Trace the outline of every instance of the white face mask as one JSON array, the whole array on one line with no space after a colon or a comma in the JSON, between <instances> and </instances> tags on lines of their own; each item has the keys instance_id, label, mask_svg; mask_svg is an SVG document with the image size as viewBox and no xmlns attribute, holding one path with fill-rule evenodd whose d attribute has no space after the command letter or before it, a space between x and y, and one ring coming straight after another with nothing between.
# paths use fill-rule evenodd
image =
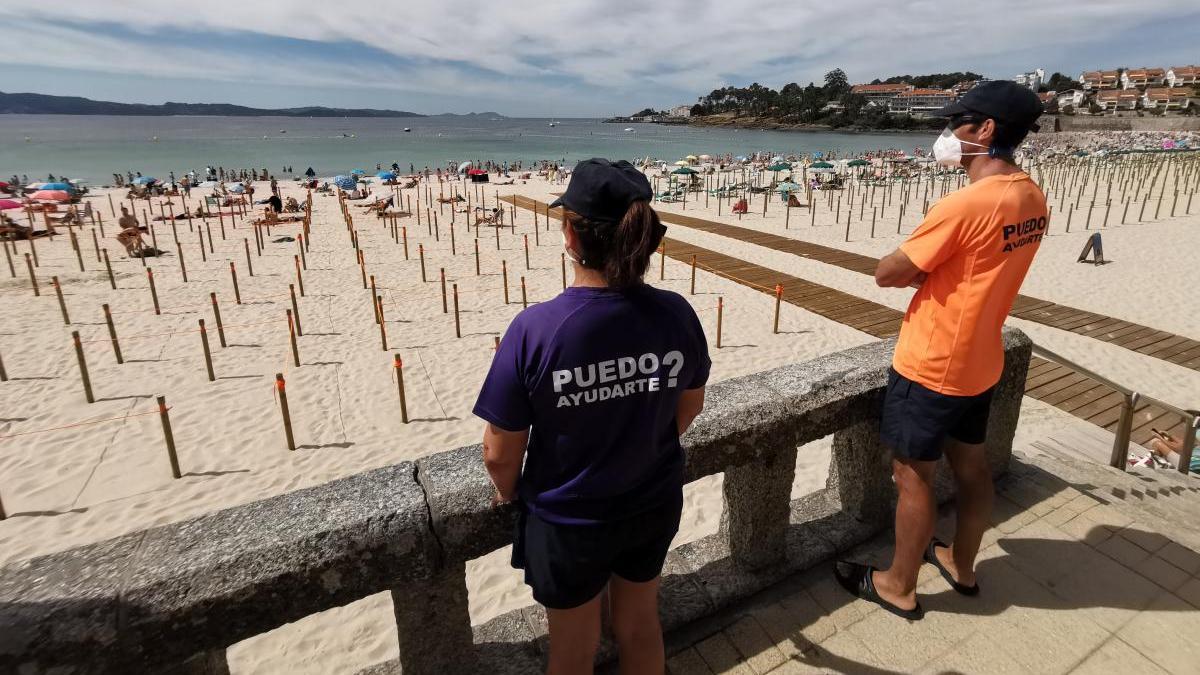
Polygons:
<instances>
[{"instance_id":1,"label":"white face mask","mask_svg":"<svg viewBox=\"0 0 1200 675\"><path fill-rule=\"evenodd\" d=\"M567 257L576 262L581 263L574 253L569 247L567 238L564 232L560 232L560 234L564 251L566 252Z\"/></svg>"},{"instance_id":2,"label":"white face mask","mask_svg":"<svg viewBox=\"0 0 1200 675\"><path fill-rule=\"evenodd\" d=\"M962 153L962 144L970 145L987 149L987 146L972 142L959 139L953 132L951 128L947 127L933 144L932 149L934 157L938 164L948 167L956 167L961 166L961 160L962 156L983 155L988 155L988 152Z\"/></svg>"}]
</instances>

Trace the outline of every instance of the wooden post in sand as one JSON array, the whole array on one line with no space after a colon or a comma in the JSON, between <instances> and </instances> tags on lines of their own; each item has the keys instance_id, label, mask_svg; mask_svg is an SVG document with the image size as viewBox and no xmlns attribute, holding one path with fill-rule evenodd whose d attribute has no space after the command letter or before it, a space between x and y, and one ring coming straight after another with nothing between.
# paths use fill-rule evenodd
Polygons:
<instances>
[{"instance_id":1,"label":"wooden post in sand","mask_svg":"<svg viewBox=\"0 0 1200 675\"><path fill-rule=\"evenodd\" d=\"M94 248L94 252L96 257L97 262L101 262L100 249L98 245L98 238L96 233L96 229L93 227L91 230Z\"/></svg>"},{"instance_id":2,"label":"wooden post in sand","mask_svg":"<svg viewBox=\"0 0 1200 675\"><path fill-rule=\"evenodd\" d=\"M198 319L199 331L201 339L203 352L206 368L207 375L210 382L215 381L215 376L212 363L211 352L204 319Z\"/></svg>"},{"instance_id":3,"label":"wooden post in sand","mask_svg":"<svg viewBox=\"0 0 1200 675\"><path fill-rule=\"evenodd\" d=\"M480 259L479 252L479 247L478 238L476 237L474 241L474 252L476 272L477 276L481 275Z\"/></svg>"},{"instance_id":4,"label":"wooden post in sand","mask_svg":"<svg viewBox=\"0 0 1200 675\"><path fill-rule=\"evenodd\" d=\"M12 278L16 278L15 269L12 259L12 255L10 249L9 244L7 240L0 241L3 246L6 257L7 264L10 270L10 275Z\"/></svg>"},{"instance_id":5,"label":"wooden post in sand","mask_svg":"<svg viewBox=\"0 0 1200 675\"><path fill-rule=\"evenodd\" d=\"M524 249L525 263L527 271L532 269L530 263L529 244L528 239L528 235L523 235L524 245Z\"/></svg>"},{"instance_id":6,"label":"wooden post in sand","mask_svg":"<svg viewBox=\"0 0 1200 675\"><path fill-rule=\"evenodd\" d=\"M290 452L296 450L293 434L289 408L288 406L285 387L285 381L282 373L277 373L275 377L276 390L282 415L287 446Z\"/></svg>"},{"instance_id":7,"label":"wooden post in sand","mask_svg":"<svg viewBox=\"0 0 1200 675\"><path fill-rule=\"evenodd\" d=\"M95 401L85 358L79 333L78 331L72 331L72 337L79 367L86 400L89 404Z\"/></svg>"},{"instance_id":8,"label":"wooden post in sand","mask_svg":"<svg viewBox=\"0 0 1200 675\"><path fill-rule=\"evenodd\" d=\"M250 253L249 246L247 238L243 238L245 253L246 260L248 268L248 273L250 277L254 276L252 264L252 259Z\"/></svg>"},{"instance_id":9,"label":"wooden post in sand","mask_svg":"<svg viewBox=\"0 0 1200 675\"><path fill-rule=\"evenodd\" d=\"M297 297L294 284L289 284L289 291L292 308L292 312L295 322L296 335L303 336L302 327L298 309ZM222 339L222 347L224 345Z\"/></svg>"},{"instance_id":10,"label":"wooden post in sand","mask_svg":"<svg viewBox=\"0 0 1200 675\"><path fill-rule=\"evenodd\" d=\"M73 248L76 254L79 267L81 272L85 271L82 255L81 246L75 234L74 230L68 229L69 237Z\"/></svg>"},{"instance_id":11,"label":"wooden post in sand","mask_svg":"<svg viewBox=\"0 0 1200 675\"><path fill-rule=\"evenodd\" d=\"M448 313L448 305L445 270L444 268L440 268L440 284L443 308L443 313Z\"/></svg>"},{"instance_id":12,"label":"wooden post in sand","mask_svg":"<svg viewBox=\"0 0 1200 675\"><path fill-rule=\"evenodd\" d=\"M235 265L235 263L231 261L229 264L230 268L233 290L235 297L235 303L238 305L242 305L241 301Z\"/></svg>"},{"instance_id":13,"label":"wooden post in sand","mask_svg":"<svg viewBox=\"0 0 1200 675\"><path fill-rule=\"evenodd\" d=\"M697 255L692 255L691 271L690 294L695 295L696 276L697 260Z\"/></svg>"},{"instance_id":14,"label":"wooden post in sand","mask_svg":"<svg viewBox=\"0 0 1200 675\"><path fill-rule=\"evenodd\" d=\"M528 307L527 294L525 276L520 276L521 287L522 305L524 310Z\"/></svg>"},{"instance_id":15,"label":"wooden post in sand","mask_svg":"<svg viewBox=\"0 0 1200 675\"><path fill-rule=\"evenodd\" d=\"M8 376L6 370L4 366L2 355L0 355L0 382L8 381ZM4 517L1 510L0 512L0 518Z\"/></svg>"},{"instance_id":16,"label":"wooden post in sand","mask_svg":"<svg viewBox=\"0 0 1200 675\"><path fill-rule=\"evenodd\" d=\"M182 246L180 246L177 252L179 257L181 272L182 280L185 284L188 282L187 275L184 250Z\"/></svg>"},{"instance_id":17,"label":"wooden post in sand","mask_svg":"<svg viewBox=\"0 0 1200 675\"><path fill-rule=\"evenodd\" d=\"M289 335L289 340L295 368L301 366L298 351L298 347L296 339L296 333L291 308L285 310L287 318Z\"/></svg>"},{"instance_id":18,"label":"wooden post in sand","mask_svg":"<svg viewBox=\"0 0 1200 675\"><path fill-rule=\"evenodd\" d=\"M403 377L403 366L401 358L398 354L395 354L393 360L393 366L398 388L402 423L406 424L409 422L407 413L405 389Z\"/></svg>"},{"instance_id":19,"label":"wooden post in sand","mask_svg":"<svg viewBox=\"0 0 1200 675\"><path fill-rule=\"evenodd\" d=\"M459 296L457 282L452 285L455 324L456 338L462 338L461 329L459 305Z\"/></svg>"},{"instance_id":20,"label":"wooden post in sand","mask_svg":"<svg viewBox=\"0 0 1200 675\"><path fill-rule=\"evenodd\" d=\"M103 249L102 252L103 261L105 265L107 274L110 282L111 288L115 290L117 288L114 275L112 270L111 265L107 251L107 249Z\"/></svg>"},{"instance_id":21,"label":"wooden post in sand","mask_svg":"<svg viewBox=\"0 0 1200 675\"><path fill-rule=\"evenodd\" d=\"M665 252L666 244L664 240L660 245L660 280L665 280Z\"/></svg>"},{"instance_id":22,"label":"wooden post in sand","mask_svg":"<svg viewBox=\"0 0 1200 675\"><path fill-rule=\"evenodd\" d=\"M502 273L503 287L504 303L507 307L509 303L509 295L508 278L506 262L502 260Z\"/></svg>"},{"instance_id":23,"label":"wooden post in sand","mask_svg":"<svg viewBox=\"0 0 1200 675\"><path fill-rule=\"evenodd\" d=\"M405 260L409 260L409 252L407 234L407 230L406 226L402 226L401 229L403 248Z\"/></svg>"},{"instance_id":24,"label":"wooden post in sand","mask_svg":"<svg viewBox=\"0 0 1200 675\"><path fill-rule=\"evenodd\" d=\"M223 348L227 347L227 343L222 320L221 317L217 297L215 292L210 292L210 299L217 328L220 346Z\"/></svg>"},{"instance_id":25,"label":"wooden post in sand","mask_svg":"<svg viewBox=\"0 0 1200 675\"><path fill-rule=\"evenodd\" d=\"M108 304L103 304L102 309L116 360L117 364L123 364L123 358L111 312Z\"/></svg>"},{"instance_id":26,"label":"wooden post in sand","mask_svg":"<svg viewBox=\"0 0 1200 675\"><path fill-rule=\"evenodd\" d=\"M115 217L115 207L112 199L112 195L110 192L107 196L110 207L110 212L113 217Z\"/></svg>"},{"instance_id":27,"label":"wooden post in sand","mask_svg":"<svg viewBox=\"0 0 1200 675\"><path fill-rule=\"evenodd\" d=\"M147 268L147 276L151 295L156 315L161 315L161 309L159 303L157 292L152 269Z\"/></svg>"},{"instance_id":28,"label":"wooden post in sand","mask_svg":"<svg viewBox=\"0 0 1200 675\"><path fill-rule=\"evenodd\" d=\"M34 265L31 259L30 254L26 253L24 255L28 270L33 292L35 296L40 296L40 290L37 281L34 269Z\"/></svg>"},{"instance_id":29,"label":"wooden post in sand","mask_svg":"<svg viewBox=\"0 0 1200 675\"><path fill-rule=\"evenodd\" d=\"M717 307L716 339L715 344L717 349L721 348L722 332L723 308L723 297L719 297Z\"/></svg>"},{"instance_id":30,"label":"wooden post in sand","mask_svg":"<svg viewBox=\"0 0 1200 675\"><path fill-rule=\"evenodd\" d=\"M300 233L297 237L297 242L299 250L299 253L301 260L303 270L307 270L306 257L305 253L304 240L304 235Z\"/></svg>"},{"instance_id":31,"label":"wooden post in sand","mask_svg":"<svg viewBox=\"0 0 1200 675\"><path fill-rule=\"evenodd\" d=\"M294 262L298 289L301 297L305 297L305 292L300 261L298 255L294 255Z\"/></svg>"},{"instance_id":32,"label":"wooden post in sand","mask_svg":"<svg viewBox=\"0 0 1200 675\"><path fill-rule=\"evenodd\" d=\"M783 287L781 284L777 284L775 291L776 299L773 326L773 334L778 334L779 330L779 323L781 303L783 292Z\"/></svg>"},{"instance_id":33,"label":"wooden post in sand","mask_svg":"<svg viewBox=\"0 0 1200 675\"><path fill-rule=\"evenodd\" d=\"M57 276L52 276L52 284L55 290L62 317L66 326L71 324L61 287Z\"/></svg>"},{"instance_id":34,"label":"wooden post in sand","mask_svg":"<svg viewBox=\"0 0 1200 675\"><path fill-rule=\"evenodd\" d=\"M164 396L156 396L157 403L170 465L173 478L177 479L181 478L181 473L171 425L168 413L169 409L166 404Z\"/></svg>"},{"instance_id":35,"label":"wooden post in sand","mask_svg":"<svg viewBox=\"0 0 1200 675\"><path fill-rule=\"evenodd\" d=\"M379 320L379 324L381 341L383 351L388 351L387 343L386 326L383 311L382 295L376 295L374 303Z\"/></svg>"}]
</instances>

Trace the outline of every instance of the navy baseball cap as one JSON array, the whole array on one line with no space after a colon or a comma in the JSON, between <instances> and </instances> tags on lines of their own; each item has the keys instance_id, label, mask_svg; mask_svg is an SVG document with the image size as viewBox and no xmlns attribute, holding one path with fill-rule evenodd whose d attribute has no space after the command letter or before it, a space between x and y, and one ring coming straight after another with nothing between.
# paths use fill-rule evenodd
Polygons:
<instances>
[{"instance_id":1,"label":"navy baseball cap","mask_svg":"<svg viewBox=\"0 0 1200 675\"><path fill-rule=\"evenodd\" d=\"M1011 81L988 81L979 83L954 102L930 114L936 117L950 117L963 114L976 113L1020 128L1036 132L1040 129L1037 121L1044 111L1043 104L1032 90Z\"/></svg>"},{"instance_id":2,"label":"navy baseball cap","mask_svg":"<svg viewBox=\"0 0 1200 675\"><path fill-rule=\"evenodd\" d=\"M646 176L630 163L624 160L613 162L599 157L582 161L575 167L566 191L563 195L550 204L551 208L563 206L588 220L605 223L619 223L635 200L649 201L653 196L653 191Z\"/></svg>"}]
</instances>

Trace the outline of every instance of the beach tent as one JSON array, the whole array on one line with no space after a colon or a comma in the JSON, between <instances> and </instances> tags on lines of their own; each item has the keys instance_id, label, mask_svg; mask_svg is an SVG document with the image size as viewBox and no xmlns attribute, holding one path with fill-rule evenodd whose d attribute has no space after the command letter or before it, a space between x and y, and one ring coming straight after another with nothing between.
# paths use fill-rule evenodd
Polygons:
<instances>
[{"instance_id":1,"label":"beach tent","mask_svg":"<svg viewBox=\"0 0 1200 675\"><path fill-rule=\"evenodd\" d=\"M814 163L809 167L812 169L833 169L834 165L828 162L820 161Z\"/></svg>"},{"instance_id":2,"label":"beach tent","mask_svg":"<svg viewBox=\"0 0 1200 675\"><path fill-rule=\"evenodd\" d=\"M52 183L44 183L38 188L41 190L58 190L70 192L74 192L76 188L68 183L58 182Z\"/></svg>"},{"instance_id":3,"label":"beach tent","mask_svg":"<svg viewBox=\"0 0 1200 675\"><path fill-rule=\"evenodd\" d=\"M134 179L131 183L138 185L146 185L154 183L157 179L153 177L147 176L142 176Z\"/></svg>"},{"instance_id":4,"label":"beach tent","mask_svg":"<svg viewBox=\"0 0 1200 675\"><path fill-rule=\"evenodd\" d=\"M796 190L802 189L802 186L796 183L790 181L786 181L781 183L777 186L776 190L781 193L785 193L790 192Z\"/></svg>"},{"instance_id":5,"label":"beach tent","mask_svg":"<svg viewBox=\"0 0 1200 675\"><path fill-rule=\"evenodd\" d=\"M354 178L344 175L339 175L334 177L332 182L338 187L344 190L352 190L356 188L357 184L356 180Z\"/></svg>"},{"instance_id":6,"label":"beach tent","mask_svg":"<svg viewBox=\"0 0 1200 675\"><path fill-rule=\"evenodd\" d=\"M360 168L356 168L351 171L351 175L355 175L357 176L366 174L365 170Z\"/></svg>"},{"instance_id":7,"label":"beach tent","mask_svg":"<svg viewBox=\"0 0 1200 675\"><path fill-rule=\"evenodd\" d=\"M0 210L19 209L23 208L23 205L19 202L15 200L5 199L0 200Z\"/></svg>"},{"instance_id":8,"label":"beach tent","mask_svg":"<svg viewBox=\"0 0 1200 675\"><path fill-rule=\"evenodd\" d=\"M679 160L674 163L675 166L684 167L688 166L689 162L686 160Z\"/></svg>"},{"instance_id":9,"label":"beach tent","mask_svg":"<svg viewBox=\"0 0 1200 675\"><path fill-rule=\"evenodd\" d=\"M458 167L458 172L461 173L465 172L472 164L470 161L465 161L460 163Z\"/></svg>"},{"instance_id":10,"label":"beach tent","mask_svg":"<svg viewBox=\"0 0 1200 675\"><path fill-rule=\"evenodd\" d=\"M239 194L244 193L246 190L245 186L240 182L235 182L227 186L227 190L232 193Z\"/></svg>"},{"instance_id":11,"label":"beach tent","mask_svg":"<svg viewBox=\"0 0 1200 675\"><path fill-rule=\"evenodd\" d=\"M72 197L67 191L61 190L39 190L30 195L30 199L41 201L69 201Z\"/></svg>"},{"instance_id":12,"label":"beach tent","mask_svg":"<svg viewBox=\"0 0 1200 675\"><path fill-rule=\"evenodd\" d=\"M394 180L397 175L389 171L381 171L376 174L376 177L385 180Z\"/></svg>"}]
</instances>

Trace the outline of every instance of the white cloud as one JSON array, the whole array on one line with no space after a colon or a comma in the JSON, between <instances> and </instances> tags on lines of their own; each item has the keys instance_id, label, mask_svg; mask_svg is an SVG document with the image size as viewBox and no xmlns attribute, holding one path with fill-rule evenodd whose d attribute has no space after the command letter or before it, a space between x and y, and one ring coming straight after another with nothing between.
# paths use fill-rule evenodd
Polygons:
<instances>
[{"instance_id":1,"label":"white cloud","mask_svg":"<svg viewBox=\"0 0 1200 675\"><path fill-rule=\"evenodd\" d=\"M0 56L10 63L36 63L103 72L126 72L132 62L159 76L278 83L322 87L361 87L418 94L456 92L482 101L572 95L597 103L614 97L699 95L724 84L808 82L832 67L842 66L854 81L900 73L966 69L976 63L1006 68L999 76L1038 66L1057 67L1049 58L1070 62L1073 44L1108 40L1136 24L1179 18L1178 0L1086 0L981 2L970 0L951 7L940 1L888 2L881 0L657 0L560 0L556 2L379 2L338 9L332 4L279 0L134 3L119 0L39 5L29 21L28 7L0 6L0 20L22 26L0 44ZM295 52L279 55L249 48L243 53L205 49L203 36L247 32L280 38L358 44L399 57L394 63L361 68ZM195 36L189 43L163 47L154 35L167 29ZM135 33L135 37L105 35L97 23L115 24ZM544 84L565 81L573 86Z\"/></svg>"}]
</instances>

